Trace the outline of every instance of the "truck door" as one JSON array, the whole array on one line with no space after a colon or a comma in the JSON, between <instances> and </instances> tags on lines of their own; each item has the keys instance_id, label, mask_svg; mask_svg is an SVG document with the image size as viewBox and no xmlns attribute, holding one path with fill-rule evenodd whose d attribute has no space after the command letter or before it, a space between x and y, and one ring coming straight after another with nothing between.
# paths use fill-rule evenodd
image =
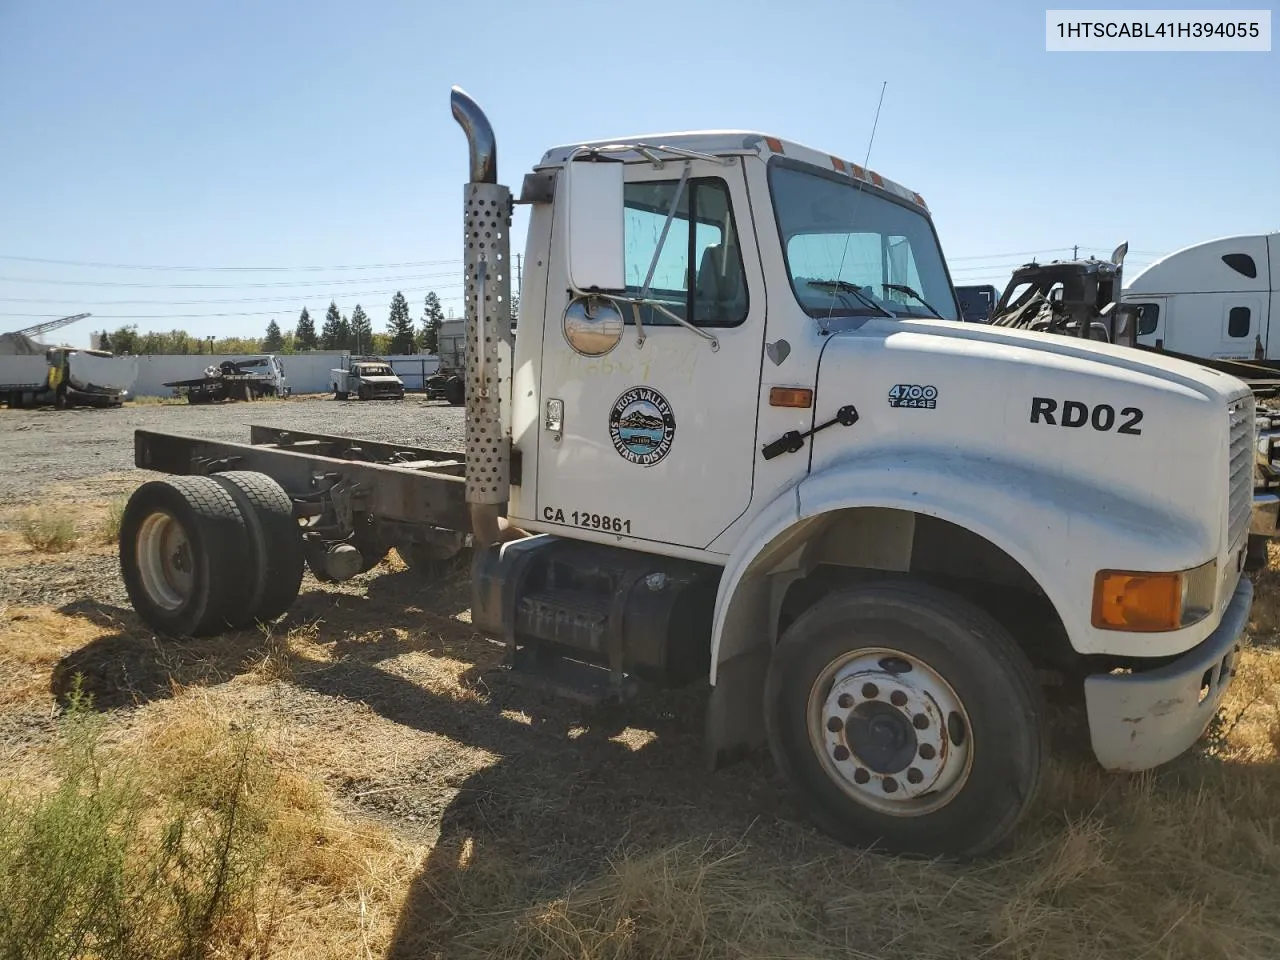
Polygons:
<instances>
[{"instance_id":1,"label":"truck door","mask_svg":"<svg viewBox=\"0 0 1280 960\"><path fill-rule=\"evenodd\" d=\"M1126 303L1143 308L1137 322L1137 340L1139 344L1160 349L1165 348L1177 350L1177 346L1167 342L1170 316L1169 311L1168 298L1144 296L1132 300L1126 299Z\"/></svg>"},{"instance_id":2,"label":"truck door","mask_svg":"<svg viewBox=\"0 0 1280 960\"><path fill-rule=\"evenodd\" d=\"M612 542L620 539L702 549L746 511L752 496L755 430L765 323L764 286L740 157L726 165L704 160L688 162L688 180L680 188L686 162L627 164L624 191L625 220L623 240L627 294L638 296L651 272L650 296L698 329L689 330L650 306L638 307L644 338L641 346L632 305L622 304L623 321L612 328L617 342L602 353L580 340L571 346L565 314L574 310L567 295L548 295L541 374L542 422L540 426L535 519L549 532L576 527L575 536ZM680 198L664 240L663 230L676 197ZM548 416L560 403L562 423Z\"/></svg>"}]
</instances>

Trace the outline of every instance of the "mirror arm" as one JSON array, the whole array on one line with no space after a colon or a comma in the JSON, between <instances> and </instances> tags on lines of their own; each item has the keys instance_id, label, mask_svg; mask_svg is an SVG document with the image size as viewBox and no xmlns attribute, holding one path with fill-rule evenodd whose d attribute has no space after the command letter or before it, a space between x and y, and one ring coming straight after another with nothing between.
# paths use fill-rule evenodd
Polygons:
<instances>
[{"instance_id":1,"label":"mirror arm","mask_svg":"<svg viewBox=\"0 0 1280 960\"><path fill-rule=\"evenodd\" d=\"M640 303L632 300L631 304L634 320L637 330L637 348L642 348L647 339L641 318L640 309Z\"/></svg>"},{"instance_id":2,"label":"mirror arm","mask_svg":"<svg viewBox=\"0 0 1280 960\"><path fill-rule=\"evenodd\" d=\"M683 195L690 175L691 163L686 161L669 209L649 266L646 278L640 292L640 299L643 301L648 299L653 278L656 271L656 266L664 247L672 223Z\"/></svg>"},{"instance_id":3,"label":"mirror arm","mask_svg":"<svg viewBox=\"0 0 1280 960\"><path fill-rule=\"evenodd\" d=\"M700 337L710 342L713 352L718 351L719 347L718 339L712 334L692 324L671 311L660 302L641 299L632 303L636 306L643 304L649 306L657 310L678 324L693 332Z\"/></svg>"}]
</instances>

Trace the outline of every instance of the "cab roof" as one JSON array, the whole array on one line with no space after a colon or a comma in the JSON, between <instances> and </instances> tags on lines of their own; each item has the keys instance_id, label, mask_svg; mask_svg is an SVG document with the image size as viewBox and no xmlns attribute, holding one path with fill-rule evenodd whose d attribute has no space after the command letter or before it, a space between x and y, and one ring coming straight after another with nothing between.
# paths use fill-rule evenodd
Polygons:
<instances>
[{"instance_id":1,"label":"cab roof","mask_svg":"<svg viewBox=\"0 0 1280 960\"><path fill-rule=\"evenodd\" d=\"M563 165L574 151L610 148L610 154L629 161L649 160L638 148L643 145L652 148L668 147L716 156L757 155L767 162L772 155L784 156L847 175L928 210L921 195L871 170L831 154L794 142L756 131L726 130L705 130L641 135L591 141L554 147L544 154L538 166ZM620 149L631 146L638 149Z\"/></svg>"}]
</instances>

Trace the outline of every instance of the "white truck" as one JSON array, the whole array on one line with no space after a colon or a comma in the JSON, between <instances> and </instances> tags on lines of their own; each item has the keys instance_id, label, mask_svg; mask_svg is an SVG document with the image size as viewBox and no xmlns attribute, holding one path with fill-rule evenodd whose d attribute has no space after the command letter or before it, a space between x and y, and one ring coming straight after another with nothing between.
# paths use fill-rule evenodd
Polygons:
<instances>
[{"instance_id":1,"label":"white truck","mask_svg":"<svg viewBox=\"0 0 1280 960\"><path fill-rule=\"evenodd\" d=\"M709 684L704 730L713 767L765 742L815 824L845 841L928 855L966 856L992 850L1019 824L1047 772L1047 682L1084 704L1094 755L1108 770L1141 771L1173 759L1198 741L1229 686L1253 591L1242 571L1250 514L1253 397L1243 382L1176 360L1099 343L963 323L929 212L920 195L850 161L767 134L718 131L569 144L547 151L516 198L498 182L494 132L476 103L455 87L451 105L470 143L470 179L463 189L467 332L466 451L444 451L254 426L247 444L137 431L135 464L173 476L139 485L125 509L119 543L122 576L135 611L157 631L177 637L240 628L279 616L295 598L305 563L327 580L350 577L395 548L430 589L435 563L471 548L474 629L504 647L507 668L586 699L628 697L646 684ZM510 340L510 223L514 202L530 205L519 338Z\"/></svg>"},{"instance_id":2,"label":"white truck","mask_svg":"<svg viewBox=\"0 0 1280 960\"><path fill-rule=\"evenodd\" d=\"M382 399L403 399L405 395L405 384L385 359L371 356L355 356L346 359L342 366L331 370L331 386L335 399L344 401L353 396L361 400Z\"/></svg>"},{"instance_id":3,"label":"white truck","mask_svg":"<svg viewBox=\"0 0 1280 960\"><path fill-rule=\"evenodd\" d=\"M1270 323L1280 309L1280 233L1220 238L1184 248L1153 263L1126 283L1121 300L1144 307L1137 333L1139 342L1160 349L1204 358L1252 361L1280 369L1280 328L1274 345L1270 341Z\"/></svg>"}]
</instances>

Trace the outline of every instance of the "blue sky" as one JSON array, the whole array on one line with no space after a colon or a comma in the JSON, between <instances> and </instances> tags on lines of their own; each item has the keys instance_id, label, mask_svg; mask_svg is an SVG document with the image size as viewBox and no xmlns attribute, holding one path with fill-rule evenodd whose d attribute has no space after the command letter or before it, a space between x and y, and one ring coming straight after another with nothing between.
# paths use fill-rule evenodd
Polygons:
<instances>
[{"instance_id":1,"label":"blue sky","mask_svg":"<svg viewBox=\"0 0 1280 960\"><path fill-rule=\"evenodd\" d=\"M427 288L459 310L460 209L467 164L463 136L448 112L449 85L461 84L486 108L498 135L500 180L513 186L551 144L635 133L703 128L757 128L862 162L882 82L889 81L869 165L925 195L957 283L1002 281L1032 250L1049 259L1074 244L1100 255L1127 238L1135 265L1208 237L1280 229L1280 65L1277 54L1065 54L1044 51L1044 5L1020 3L653 2L632 6L597 2L487 3L119 0L116 4L45 0L0 0L0 332L53 316L90 310L96 316L63 332L66 341L84 343L90 330L136 322L141 330L183 328L196 335L259 335L273 316L288 329L304 304L319 318L332 298L347 314L360 301L381 331L392 292L403 288L417 318ZM169 271L33 262L16 257L124 265L201 268ZM209 267L322 267L309 270L213 270Z\"/></svg>"}]
</instances>

